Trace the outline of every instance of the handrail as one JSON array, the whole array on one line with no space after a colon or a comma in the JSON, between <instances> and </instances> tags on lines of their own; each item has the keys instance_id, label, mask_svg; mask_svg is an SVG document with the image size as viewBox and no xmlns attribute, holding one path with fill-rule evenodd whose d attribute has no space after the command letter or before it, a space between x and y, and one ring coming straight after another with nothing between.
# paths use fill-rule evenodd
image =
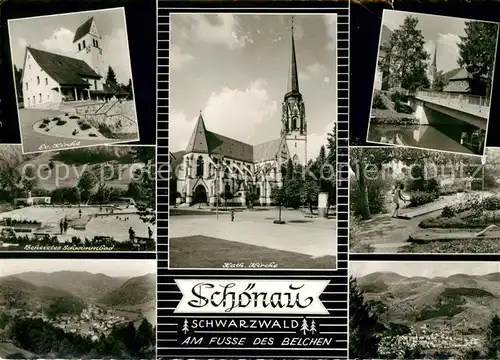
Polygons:
<instances>
[{"instance_id":1,"label":"handrail","mask_svg":"<svg viewBox=\"0 0 500 360\"><path fill-rule=\"evenodd\" d=\"M462 105L468 104L471 105L483 107L490 107L490 98L488 97L472 95L462 94L458 94L445 92L425 91L417 91L415 95L417 97L422 97L433 98L449 102L458 103Z\"/></svg>"}]
</instances>

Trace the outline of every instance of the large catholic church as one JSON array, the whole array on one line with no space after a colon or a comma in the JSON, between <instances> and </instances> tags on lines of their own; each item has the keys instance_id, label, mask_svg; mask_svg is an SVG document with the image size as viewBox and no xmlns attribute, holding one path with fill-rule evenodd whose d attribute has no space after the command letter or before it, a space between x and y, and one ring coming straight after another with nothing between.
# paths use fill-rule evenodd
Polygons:
<instances>
[{"instance_id":1,"label":"large catholic church","mask_svg":"<svg viewBox=\"0 0 500 360\"><path fill-rule=\"evenodd\" d=\"M35 107L40 108L49 107L54 104L59 104L64 101L92 100L101 100L111 97L117 93L116 87L103 81L104 76L103 53L101 37L94 18L92 17L79 26L76 30L73 41L74 57L65 56L37 49L30 46L26 48L21 84L15 84L22 87L24 107L31 108Z\"/></svg>"},{"instance_id":2,"label":"large catholic church","mask_svg":"<svg viewBox=\"0 0 500 360\"><path fill-rule=\"evenodd\" d=\"M292 22L291 49L291 60L287 91L282 102L281 132L276 139L261 144L251 145L207 130L206 123L210 125L210 119L205 120L200 113L186 150L171 154L171 165L173 169L177 198L177 203L185 203L189 205L201 203L208 203L213 206L218 196L225 196L234 205L246 205L246 195L251 191L256 192L258 205L271 205L271 192L272 186L282 186L282 168L290 159L295 163L305 165L307 161L307 126L304 101L299 89L297 63Z\"/></svg>"}]
</instances>

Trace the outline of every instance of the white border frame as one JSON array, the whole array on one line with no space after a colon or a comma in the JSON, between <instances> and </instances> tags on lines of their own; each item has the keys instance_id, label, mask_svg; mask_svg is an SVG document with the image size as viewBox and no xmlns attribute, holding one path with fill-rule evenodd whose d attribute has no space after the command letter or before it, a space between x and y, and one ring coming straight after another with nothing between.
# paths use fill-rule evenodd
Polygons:
<instances>
[{"instance_id":1,"label":"white border frame","mask_svg":"<svg viewBox=\"0 0 500 360\"><path fill-rule=\"evenodd\" d=\"M431 14L391 9L384 9L383 11L380 28L379 39L376 58L374 76L370 106L370 112L368 121L368 125L366 133L365 143L382 145L392 147L402 147L441 152L457 154L469 156L476 156L480 157L485 155L487 145L486 144L488 133L489 123L491 119L491 114L489 111L487 121L482 154L470 154L459 152L413 146L391 144L369 140L372 110L375 87L376 75L377 75L379 54L381 45L381 40L384 23L384 16L389 12L394 12L409 15L407 16L418 15L441 18L452 18L458 20L470 21L497 24L497 30L496 47L495 58L493 64L493 68L489 98L490 103L489 107L491 110L491 102L494 88L495 70L497 65L496 56L498 49L498 45L500 30L500 23L498 22L457 17Z\"/></svg>"},{"instance_id":2,"label":"white border frame","mask_svg":"<svg viewBox=\"0 0 500 360\"><path fill-rule=\"evenodd\" d=\"M335 60L335 105L336 109L334 122L336 135L338 132L338 83L338 69L339 65L338 60L338 31L338 19L340 15L334 12L330 13L309 13L305 12L293 13L287 13L275 12L269 13L257 12L239 13L237 9L227 8L218 8L218 10L235 10L226 12L206 12L207 9L200 9L200 12L187 12L171 11L168 16L169 18L169 49L171 49L172 20L172 15L205 14L220 14L245 15L252 16L256 15L265 16L295 16L310 15L323 16L327 15L331 16L335 16L335 32L336 36ZM170 232L169 232L167 249L168 259L168 270L175 271L195 270L202 271L250 271L264 271L270 273L278 273L286 271L307 271L334 272L338 271L338 250L339 246L338 239L338 219L335 219L335 231L331 231L334 235L336 252L333 256L335 256L335 268L329 269L315 269L303 268L299 269L283 268L277 268L273 269L267 268L199 268L181 268L171 267L170 254ZM170 97L171 90L170 83L170 73L171 69L169 63L168 104L168 114L171 114ZM168 193L169 208L168 225L168 229L170 229L170 187ZM169 152L168 156L170 157L170 141L171 135L169 129L168 146ZM338 200L338 180L336 177L336 196ZM336 136L336 148L338 148L338 141ZM293 8L289 10L297 10L301 8ZM259 8L251 10L264 10ZM336 165L338 169L338 159L336 159L337 163ZM336 174L339 173L336 168ZM170 125L170 115L169 120Z\"/></svg>"},{"instance_id":3,"label":"white border frame","mask_svg":"<svg viewBox=\"0 0 500 360\"><path fill-rule=\"evenodd\" d=\"M111 253L113 254L124 253L139 254L137 253L146 254L150 254L154 252L152 251L108 251L110 250L102 251L37 251L15 250L6 250L4 251L0 250L0 254L11 253L9 252L24 253L38 253L42 254L47 253L68 254L77 253L102 253L107 254ZM151 144L143 145L137 145L111 144L107 145L106 144L102 145L92 145L91 147L103 146L116 147L155 147L155 164L157 167L157 154L158 152L156 146ZM158 237L157 222L155 222L155 233L156 237L155 242L156 249L155 249L154 253L157 254ZM5 143L0 144L0 149L4 146L18 146L22 148L22 144ZM57 151L49 151L55 153L65 150L59 150ZM157 186L156 188L156 197L157 195ZM157 214L155 213L155 214L157 218Z\"/></svg>"},{"instance_id":4,"label":"white border frame","mask_svg":"<svg viewBox=\"0 0 500 360\"><path fill-rule=\"evenodd\" d=\"M104 9L100 9L66 13L29 17L10 19L7 20L9 47L12 72L14 80L14 84L18 121L22 152L24 154L29 154L49 152L60 151L71 149L76 149L97 146L119 144L125 144L140 141L140 135L139 120L137 112L132 66L129 43L127 22L126 20L125 7L113 7ZM137 136L135 139L120 140L108 142L96 143L95 144L69 147L57 148L46 150L32 151L26 152L24 148L24 142L21 123L21 119L18 99L17 96L17 89L18 85L15 80L14 63L12 56L12 37L10 24L14 22L22 20L27 21L40 18L54 17L87 13L93 13L107 11L112 11L110 10L122 11L123 23L125 30L125 36L128 53L128 60L130 71L130 79L132 87L132 93L134 104L134 108ZM67 138L61 137L61 143ZM71 140L78 141L78 139L69 139Z\"/></svg>"}]
</instances>

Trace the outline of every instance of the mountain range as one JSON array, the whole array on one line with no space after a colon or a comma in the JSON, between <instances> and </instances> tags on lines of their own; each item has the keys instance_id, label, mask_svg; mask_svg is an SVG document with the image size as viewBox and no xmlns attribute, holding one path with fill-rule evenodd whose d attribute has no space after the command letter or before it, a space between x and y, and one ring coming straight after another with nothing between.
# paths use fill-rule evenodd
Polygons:
<instances>
[{"instance_id":1,"label":"mountain range","mask_svg":"<svg viewBox=\"0 0 500 360\"><path fill-rule=\"evenodd\" d=\"M484 331L493 315L500 314L500 273L492 273L481 275L456 274L446 277L406 277L393 272L375 272L356 279L359 286L363 291L366 300L371 301L376 308L382 321L421 326L425 324L430 325L447 324L464 333L475 333Z\"/></svg>"},{"instance_id":2,"label":"mountain range","mask_svg":"<svg viewBox=\"0 0 500 360\"><path fill-rule=\"evenodd\" d=\"M110 277L106 275L87 272L60 271L51 273L33 272L27 272L8 276L0 278L0 305L8 305L33 310L46 305L58 297L70 301L87 302L105 304L111 307L136 306L153 302L156 298L156 276L152 274L131 278L119 277Z\"/></svg>"}]
</instances>

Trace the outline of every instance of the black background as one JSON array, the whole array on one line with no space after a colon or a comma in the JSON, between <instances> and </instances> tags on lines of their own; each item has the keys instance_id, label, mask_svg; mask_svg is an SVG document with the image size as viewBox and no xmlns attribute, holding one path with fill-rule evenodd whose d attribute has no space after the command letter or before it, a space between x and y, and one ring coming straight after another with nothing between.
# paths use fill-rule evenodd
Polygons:
<instances>
[{"instance_id":1,"label":"black background","mask_svg":"<svg viewBox=\"0 0 500 360\"><path fill-rule=\"evenodd\" d=\"M350 145L376 145L366 143L366 135L370 113L371 101L378 50L378 45L383 9L392 9L388 4L378 3L351 3L350 34L350 68L351 72L350 81ZM420 1L408 0L394 1L394 10L407 11L473 19L500 22L500 2L492 0L488 1L474 0L468 1L424 0ZM497 58L496 62L487 139L487 146L500 146L500 138L498 134L500 129L500 77L498 73L500 66L499 48L497 46Z\"/></svg>"},{"instance_id":2,"label":"black background","mask_svg":"<svg viewBox=\"0 0 500 360\"><path fill-rule=\"evenodd\" d=\"M0 143L20 143L20 136L12 68L10 57L10 52L7 23L8 19L48 15L52 14L84 11L116 7L125 7L134 90L138 119L140 140L139 144L156 144L156 111L155 107L156 89L156 0L94 0L90 1L72 0L42 1L38 0L6 0L0 7L1 24L0 55L2 62L0 68L0 87L1 111L0 120L3 126L0 130Z\"/></svg>"}]
</instances>

